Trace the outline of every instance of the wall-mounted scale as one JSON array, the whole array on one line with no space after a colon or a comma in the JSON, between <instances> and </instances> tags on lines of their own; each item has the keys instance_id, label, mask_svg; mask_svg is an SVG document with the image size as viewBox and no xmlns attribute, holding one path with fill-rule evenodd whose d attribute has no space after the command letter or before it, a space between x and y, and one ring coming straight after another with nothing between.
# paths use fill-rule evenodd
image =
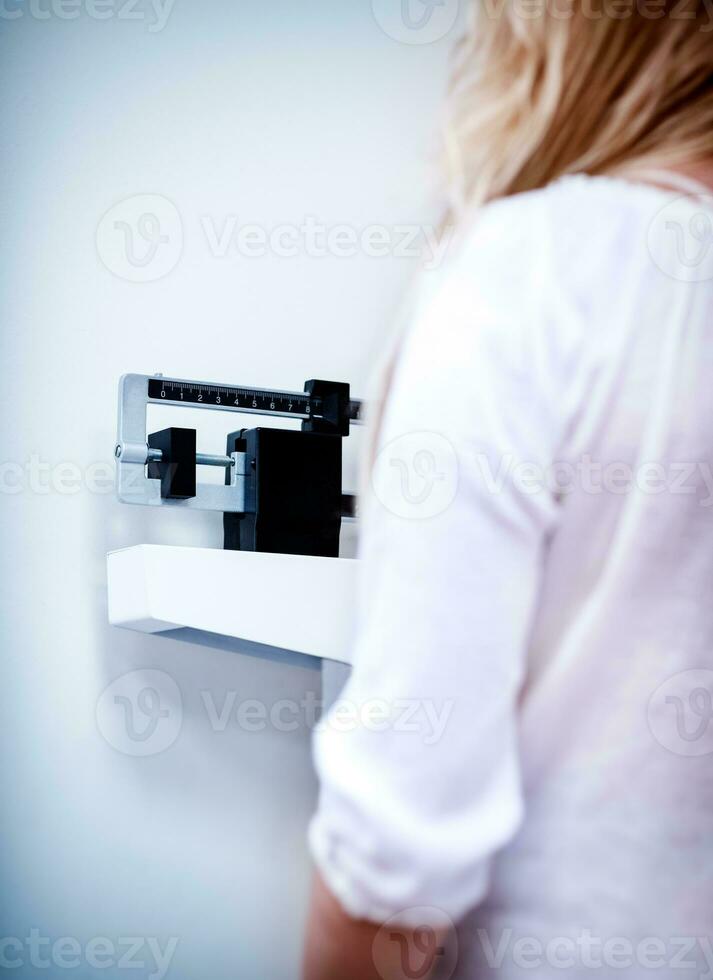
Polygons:
<instances>
[{"instance_id":1,"label":"wall-mounted scale","mask_svg":"<svg viewBox=\"0 0 713 980\"><path fill-rule=\"evenodd\" d=\"M361 423L362 403L350 398L349 384L317 380L307 381L302 393L199 382L153 375L126 374L121 378L119 390L118 428L116 449L118 498L126 504L167 505L221 511L224 515L224 545L225 549L338 557L341 521L355 516L355 497L342 493L342 439L349 435L350 425ZM243 428L227 433L225 455L212 455L196 452L196 429L171 427L147 435L147 407L152 404L189 407L301 420L301 429ZM216 466L225 469L224 486L197 481L197 467Z\"/></svg>"},{"instance_id":2,"label":"wall-mounted scale","mask_svg":"<svg viewBox=\"0 0 713 980\"><path fill-rule=\"evenodd\" d=\"M324 700L328 703L342 687L350 660L358 561L338 558L341 522L355 517L355 498L342 492L342 441L362 418L362 403L351 398L348 384L309 380L300 393L127 373L120 380L116 447L116 483L118 498L124 503L220 511L224 516L224 549L139 544L111 552L107 558L109 622L121 627L274 658L304 656L321 668ZM147 414L150 405L195 408L297 420L301 428L256 427L227 430L224 455L197 452L196 429L172 427L148 433ZM223 484L199 481L197 475L204 466L219 467L225 472Z\"/></svg>"}]
</instances>

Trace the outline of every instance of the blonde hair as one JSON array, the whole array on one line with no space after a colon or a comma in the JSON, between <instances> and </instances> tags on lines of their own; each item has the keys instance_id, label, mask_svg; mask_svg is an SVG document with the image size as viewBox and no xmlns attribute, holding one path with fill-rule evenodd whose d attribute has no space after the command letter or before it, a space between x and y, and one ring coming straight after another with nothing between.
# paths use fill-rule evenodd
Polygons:
<instances>
[{"instance_id":1,"label":"blonde hair","mask_svg":"<svg viewBox=\"0 0 713 980\"><path fill-rule=\"evenodd\" d=\"M674 169L713 158L713 22L702 0L557 0L479 0L473 6L470 26L456 48L446 146L452 215L490 200L542 187L564 174L581 173L626 176L645 170Z\"/></svg>"},{"instance_id":2,"label":"blonde hair","mask_svg":"<svg viewBox=\"0 0 713 980\"><path fill-rule=\"evenodd\" d=\"M448 206L441 227L445 233L466 211L495 199L539 188L566 174L608 175L684 186L675 176L698 164L713 162L713 14L707 14L706 0L472 0L469 29L456 46L445 137ZM367 463L372 461L403 333L399 327L386 346L376 374L376 394L371 407L371 437L366 446Z\"/></svg>"}]
</instances>

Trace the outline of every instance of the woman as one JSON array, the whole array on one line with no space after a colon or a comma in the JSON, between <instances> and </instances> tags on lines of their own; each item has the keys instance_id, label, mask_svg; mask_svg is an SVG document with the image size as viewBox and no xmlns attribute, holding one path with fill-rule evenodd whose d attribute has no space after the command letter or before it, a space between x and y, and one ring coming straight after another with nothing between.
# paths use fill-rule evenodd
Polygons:
<instances>
[{"instance_id":1,"label":"woman","mask_svg":"<svg viewBox=\"0 0 713 980\"><path fill-rule=\"evenodd\" d=\"M364 524L362 617L352 677L343 695L358 723L326 723L315 742L322 796L309 836L317 867L304 970L306 980L441 976L480 978L620 976L713 976L713 161L713 24L707 2L561 3L556 7L485 4L460 49L449 140L457 231L446 265L422 289L396 355L376 439Z\"/></svg>"}]
</instances>

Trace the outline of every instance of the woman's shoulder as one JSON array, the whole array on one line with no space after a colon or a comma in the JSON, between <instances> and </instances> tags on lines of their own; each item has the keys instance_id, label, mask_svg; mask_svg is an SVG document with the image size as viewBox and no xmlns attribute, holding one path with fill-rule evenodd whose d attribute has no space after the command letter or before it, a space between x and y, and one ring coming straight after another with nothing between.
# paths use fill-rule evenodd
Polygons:
<instances>
[{"instance_id":1,"label":"woman's shoulder","mask_svg":"<svg viewBox=\"0 0 713 980\"><path fill-rule=\"evenodd\" d=\"M403 376L412 379L411 388L438 390L440 397L456 388L466 401L475 384L486 387L505 372L526 390L538 385L555 393L597 373L615 370L634 331L658 329L640 310L655 311L662 324L679 283L659 267L651 250L652 228L658 234L659 214L675 196L653 187L604 178L575 177L563 179L545 188L499 200L481 208L453 239L442 268L429 274L421 289L404 350Z\"/></svg>"},{"instance_id":2,"label":"woman's shoulder","mask_svg":"<svg viewBox=\"0 0 713 980\"><path fill-rule=\"evenodd\" d=\"M576 296L578 291L601 290L606 284L627 291L645 281L648 288L667 293L672 283L713 282L713 192L698 194L607 176L572 175L558 180L544 188L493 201L469 217L458 237L458 259L472 270L474 258L480 266L487 250L492 274L514 267L536 267L538 277L558 280L559 286Z\"/></svg>"},{"instance_id":3,"label":"woman's shoulder","mask_svg":"<svg viewBox=\"0 0 713 980\"><path fill-rule=\"evenodd\" d=\"M482 262L486 248L492 260L509 263L517 260L537 265L541 274L550 265L555 272L611 268L616 275L616 269L638 262L644 270L653 264L650 239L666 229L666 212L673 207L690 208L691 202L681 195L655 186L615 178L574 175L562 178L543 188L499 199L484 206L465 220L463 229L457 236L459 258L466 263L476 257Z\"/></svg>"},{"instance_id":4,"label":"woman's shoulder","mask_svg":"<svg viewBox=\"0 0 713 980\"><path fill-rule=\"evenodd\" d=\"M458 307L467 320L469 311L477 311L480 320L491 320L499 330L520 328L532 333L538 321L556 326L562 312L565 325L572 320L566 310L586 312L590 319L627 290L635 289L642 279L661 277L650 249L652 227L656 231L657 217L671 200L671 195L657 188L608 178L575 176L564 178L544 188L498 199L463 217L453 231L442 268L429 274L423 296L439 307Z\"/></svg>"},{"instance_id":5,"label":"woman's shoulder","mask_svg":"<svg viewBox=\"0 0 713 980\"><path fill-rule=\"evenodd\" d=\"M654 186L620 179L579 175L563 178L545 188L500 199L480 209L464 222L453 241L450 268L442 281L447 293L459 289L469 292L480 310L489 311L498 324L511 323L513 329L537 330L538 323L548 331L571 333L621 340L626 315L639 296L658 297L664 308L681 291L681 282L713 280L713 244L705 250L691 238L698 224L710 228L713 243L713 208L706 212L707 202ZM634 318L628 326L636 330Z\"/></svg>"}]
</instances>

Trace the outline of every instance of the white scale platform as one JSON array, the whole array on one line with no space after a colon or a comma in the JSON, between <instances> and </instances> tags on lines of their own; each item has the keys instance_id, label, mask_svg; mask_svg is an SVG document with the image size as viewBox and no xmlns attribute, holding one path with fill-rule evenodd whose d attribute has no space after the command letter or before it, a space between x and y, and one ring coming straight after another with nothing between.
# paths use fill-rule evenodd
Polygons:
<instances>
[{"instance_id":1,"label":"white scale platform","mask_svg":"<svg viewBox=\"0 0 713 980\"><path fill-rule=\"evenodd\" d=\"M351 662L357 565L357 560L154 545L139 545L107 554L109 622L116 626L275 659L290 659L291 654L316 659L315 666L324 665L323 680L335 692L344 681L347 671L335 667Z\"/></svg>"}]
</instances>

